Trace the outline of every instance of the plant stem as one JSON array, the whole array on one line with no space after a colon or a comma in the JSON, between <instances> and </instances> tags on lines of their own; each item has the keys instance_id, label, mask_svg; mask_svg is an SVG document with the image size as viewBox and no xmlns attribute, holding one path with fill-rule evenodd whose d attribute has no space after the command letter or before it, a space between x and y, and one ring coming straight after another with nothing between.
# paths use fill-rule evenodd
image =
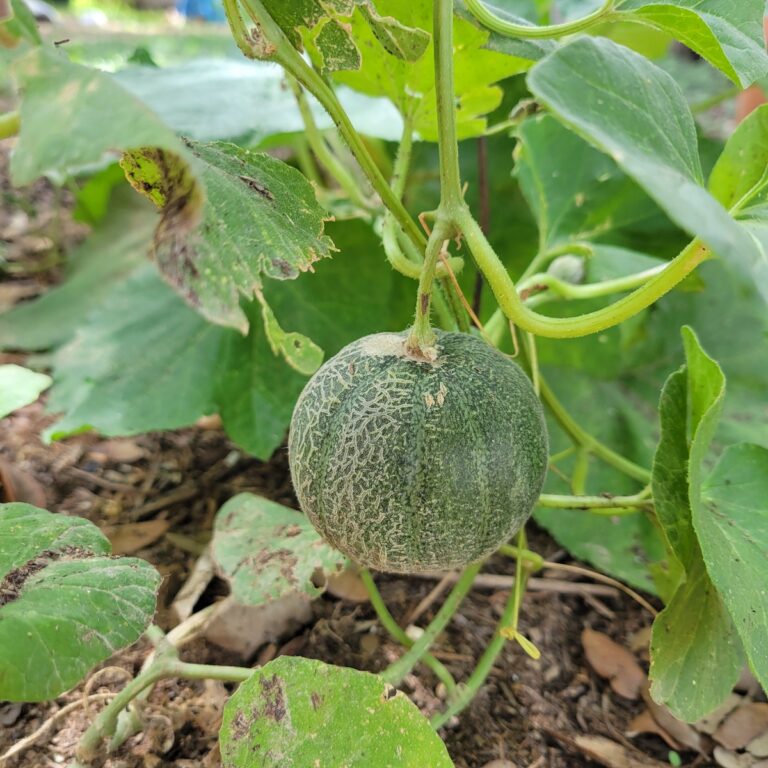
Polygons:
<instances>
[{"instance_id":1,"label":"plant stem","mask_svg":"<svg viewBox=\"0 0 768 768\"><path fill-rule=\"evenodd\" d=\"M302 88L294 78L288 77L289 82L294 94L305 128L305 134L310 146L320 162L336 181L353 203L367 211L371 211L372 207L370 201L366 199L353 176L338 158L330 149L316 123L310 107Z\"/></svg>"},{"instance_id":2,"label":"plant stem","mask_svg":"<svg viewBox=\"0 0 768 768\"><path fill-rule=\"evenodd\" d=\"M20 120L20 115L18 111L12 111L0 115L0 139L3 139L15 136L19 133L21 123Z\"/></svg>"},{"instance_id":3,"label":"plant stem","mask_svg":"<svg viewBox=\"0 0 768 768\"><path fill-rule=\"evenodd\" d=\"M545 26L521 25L495 15L481 0L465 0L467 8L485 27L505 37L510 37L542 39L559 37L583 31L596 24L605 22L614 10L616 0L605 0L601 7L583 18L560 24Z\"/></svg>"},{"instance_id":4,"label":"plant stem","mask_svg":"<svg viewBox=\"0 0 768 768\"><path fill-rule=\"evenodd\" d=\"M458 137L456 127L453 64L454 53L453 46L453 0L434 0L433 9L433 29L436 101L437 117L439 129L438 136L441 194L441 208L451 213L463 205L463 197L461 187L458 152Z\"/></svg>"},{"instance_id":5,"label":"plant stem","mask_svg":"<svg viewBox=\"0 0 768 768\"><path fill-rule=\"evenodd\" d=\"M426 628L421 636L404 655L383 673L383 677L393 685L399 685L403 680L428 651L433 642L446 626L471 588L475 578L483 563L475 563L465 569L451 592L430 624Z\"/></svg>"},{"instance_id":6,"label":"plant stem","mask_svg":"<svg viewBox=\"0 0 768 768\"><path fill-rule=\"evenodd\" d=\"M644 509L649 509L653 507L652 500L639 494L628 496L598 496L580 495L576 496L564 495L543 494L539 497L538 504L543 507L562 509L595 510L609 511L613 513L624 511L631 513Z\"/></svg>"},{"instance_id":7,"label":"plant stem","mask_svg":"<svg viewBox=\"0 0 768 768\"><path fill-rule=\"evenodd\" d=\"M444 725L454 716L466 708L475 696L487 678L506 641L500 631L512 625L515 630L518 624L519 612L525 585L525 576L526 572L523 566L523 557L517 559L515 582L504 610L493 636L482 655L472 673L465 684L459 688L459 694L449 705L444 712L440 713L432 718L431 723L434 728L438 729ZM524 534L522 530L518 536L518 543L517 550L521 552L526 550Z\"/></svg>"},{"instance_id":8,"label":"plant stem","mask_svg":"<svg viewBox=\"0 0 768 768\"><path fill-rule=\"evenodd\" d=\"M553 338L573 338L593 334L614 326L635 315L656 301L672 289L710 255L709 249L698 239L693 240L677 257L667 264L665 269L632 292L605 308L576 317L560 318L548 317L535 312L524 305L508 273L467 208L463 206L459 209L455 222L464 235L474 257L484 274L504 314L520 329L542 336Z\"/></svg>"},{"instance_id":9,"label":"plant stem","mask_svg":"<svg viewBox=\"0 0 768 768\"><path fill-rule=\"evenodd\" d=\"M504 544L497 550L500 554L530 563L530 569L533 573L544 568L546 560L540 555L530 550L514 545Z\"/></svg>"},{"instance_id":10,"label":"plant stem","mask_svg":"<svg viewBox=\"0 0 768 768\"><path fill-rule=\"evenodd\" d=\"M424 261L421 271L418 289L414 324L411 330L407 344L410 350L428 359L431 355L428 351L435 343L435 335L430 324L430 315L432 288L439 257L451 235L453 230L444 218L440 217L435 224L427 244Z\"/></svg>"},{"instance_id":11,"label":"plant stem","mask_svg":"<svg viewBox=\"0 0 768 768\"><path fill-rule=\"evenodd\" d=\"M361 569L360 575L368 593L372 605L382 625L392 637L407 648L411 648L414 642L395 620L389 611L380 593L370 572L366 569ZM422 662L427 666L444 685L449 692L453 692L456 688L455 680L447 668L437 659L430 654L426 652L422 658Z\"/></svg>"},{"instance_id":12,"label":"plant stem","mask_svg":"<svg viewBox=\"0 0 768 768\"><path fill-rule=\"evenodd\" d=\"M416 223L409 214L398 197L393 192L338 99L334 91L316 71L310 66L293 46L277 23L273 20L260 0L244 0L244 5L250 16L260 27L262 32L274 47L273 59L315 96L328 113L374 189L408 235L420 248L424 248L426 239Z\"/></svg>"},{"instance_id":13,"label":"plant stem","mask_svg":"<svg viewBox=\"0 0 768 768\"><path fill-rule=\"evenodd\" d=\"M593 454L620 471L629 476L644 483L649 483L651 479L650 471L621 456L603 444L579 425L567 411L546 382L544 378L540 378L540 387L542 398L556 420L573 441L587 449Z\"/></svg>"}]
</instances>

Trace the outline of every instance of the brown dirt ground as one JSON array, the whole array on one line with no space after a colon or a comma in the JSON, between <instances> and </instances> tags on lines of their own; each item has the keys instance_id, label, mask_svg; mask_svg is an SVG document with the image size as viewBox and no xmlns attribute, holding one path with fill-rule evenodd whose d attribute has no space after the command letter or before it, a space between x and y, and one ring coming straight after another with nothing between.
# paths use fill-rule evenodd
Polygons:
<instances>
[{"instance_id":1,"label":"brown dirt ground","mask_svg":"<svg viewBox=\"0 0 768 768\"><path fill-rule=\"evenodd\" d=\"M284 448L267 464L247 457L225 438L214 419L190 429L142 436L121 443L87 435L44 446L39 434L50 421L39 402L0 422L0 470L17 473L15 479L56 513L83 516L102 527L164 519L170 530L153 543L133 553L153 563L164 575L156 621L167 630L171 624L168 608L208 537L219 505L238 492L251 491L295 507ZM458 768L480 768L491 761L505 759L518 768L563 768L596 765L568 746L578 734L602 735L666 763L667 749L656 736L630 740L624 735L630 719L641 711L642 704L620 698L586 666L579 633L587 626L603 632L624 645L650 624L650 616L621 592L598 598L587 593L566 595L556 589L527 593L520 627L541 649L542 659L536 663L513 644L508 644L472 705L441 733ZM104 764L110 768L213 768L219 764L216 741L220 711L231 687L218 683L164 681L150 697L147 732L132 739ZM68 202L43 183L18 194L4 180L5 152L0 152L0 231L11 268L0 287L8 305L33 295L58 278L61 248L82 235L60 215ZM200 639L186 648L183 657L196 662L254 664L281 653L301 654L374 672L383 668L403 651L383 633L369 604L355 604L326 595L314 602L312 622L278 646L269 644L245 660ZM62 706L92 692L117 690L139 668L149 649L143 640L102 665L103 672L50 704L0 705L0 754L32 732ZM507 596L503 589L474 590L434 649L458 680L466 678L490 637ZM8 764L10 768L47 768L67 763L97 704L60 719L46 736ZM403 620L431 589L433 582L382 575L379 580L385 600L396 619ZM405 680L405 689L425 712L433 712L441 703L435 679L423 667ZM568 558L550 538L533 527L530 546L550 558ZM510 575L513 565L500 557L488 562L486 572ZM201 608L226 592L218 582L197 603ZM20 355L0 355L0 363L23 361ZM439 601L418 620L422 625L433 616ZM687 752L685 765L705 764Z\"/></svg>"}]
</instances>

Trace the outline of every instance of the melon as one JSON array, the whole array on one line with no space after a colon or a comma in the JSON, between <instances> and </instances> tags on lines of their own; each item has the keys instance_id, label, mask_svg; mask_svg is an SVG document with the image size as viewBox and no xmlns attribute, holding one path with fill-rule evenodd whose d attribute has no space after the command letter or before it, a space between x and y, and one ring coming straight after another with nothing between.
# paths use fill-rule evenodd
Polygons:
<instances>
[{"instance_id":1,"label":"melon","mask_svg":"<svg viewBox=\"0 0 768 768\"><path fill-rule=\"evenodd\" d=\"M301 507L322 537L359 565L396 573L414 573L458 568L487 556L513 535L528 519L542 488L548 460L548 440L542 407L527 376L518 365L478 337L462 333L436 331L436 341L429 355L413 355L407 344L407 333L379 333L354 341L325 363L308 382L296 405L290 426L289 451L292 480Z\"/></svg>"}]
</instances>

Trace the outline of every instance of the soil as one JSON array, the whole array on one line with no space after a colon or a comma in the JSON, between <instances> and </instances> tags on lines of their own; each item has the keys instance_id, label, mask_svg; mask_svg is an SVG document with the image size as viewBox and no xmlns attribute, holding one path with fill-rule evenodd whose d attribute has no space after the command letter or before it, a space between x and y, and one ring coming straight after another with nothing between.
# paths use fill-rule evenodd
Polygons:
<instances>
[{"instance_id":1,"label":"soil","mask_svg":"<svg viewBox=\"0 0 768 768\"><path fill-rule=\"evenodd\" d=\"M156 566L163 576L156 622L167 631L173 626L172 603L210 537L213 518L220 505L239 492L253 492L295 508L284 447L266 464L249 457L226 439L215 417L188 429L109 441L90 433L46 446L39 436L52 419L39 402L0 422L0 474L6 494L12 486L18 500L31 500L60 514L82 516L108 531L112 537L141 530L139 525L157 521L167 530L146 545L121 544ZM583 578L571 592L563 592L561 572L549 587L525 594L521 630L541 649L541 660L533 661L516 644L508 643L471 706L441 731L457 767L479 768L497 760L500 766L570 768L612 763L591 763L574 743L579 736L604 736L631 749L642 767L667 762L669 749L656 736L626 737L628 722L644 709L642 702L623 699L592 671L584 657L580 635L586 626L604 633L626 647L646 632L652 617L622 592L591 593ZM164 681L156 686L144 711L147 727L103 763L108 768L214 768L220 764L216 742L221 710L233 686L215 682ZM266 643L246 659L200 638L184 648L183 659L202 663L259 664L281 654L299 654L370 671L382 670L403 651L380 626L370 605L325 594L313 603L311 620L276 643ZM30 297L58 279L61 250L81 236L80 228L61 223L67 201L43 182L19 194L1 181L5 204L0 212L0 227L11 269L3 286L9 303ZM117 691L139 669L150 649L142 640L99 667L84 683L53 702L38 704L0 704L0 754L29 735L63 707L93 693ZM506 589L492 586L473 590L433 650L458 680L465 680L488 643L507 597ZM69 763L79 738L102 703L91 701L57 718L48 732L7 765L11 768L46 768ZM435 581L380 575L377 582L392 613L401 624L433 589ZM441 685L421 666L405 680L404 689L424 712L430 715L443 705ZM571 561L548 536L531 525L529 546L552 560ZM198 610L225 595L227 586L216 579L196 602ZM484 573L510 576L514 563L497 556L487 563ZM424 627L441 604L439 599L430 603L416 623ZM682 753L686 765L705 764L692 753ZM22 355L0 355L0 363L24 361ZM0 152L0 178L6 160Z\"/></svg>"}]
</instances>

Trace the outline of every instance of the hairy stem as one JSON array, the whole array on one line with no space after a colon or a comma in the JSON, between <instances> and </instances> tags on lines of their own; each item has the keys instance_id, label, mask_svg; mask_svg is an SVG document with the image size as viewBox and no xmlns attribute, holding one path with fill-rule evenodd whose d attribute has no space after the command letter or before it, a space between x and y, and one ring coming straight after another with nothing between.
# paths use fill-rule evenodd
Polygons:
<instances>
[{"instance_id":1,"label":"hairy stem","mask_svg":"<svg viewBox=\"0 0 768 768\"><path fill-rule=\"evenodd\" d=\"M653 509L653 501L642 494L627 496L599 496L579 495L575 496L563 495L543 494L539 497L538 504L543 507L562 509L572 509L607 512L611 514L632 513L645 509Z\"/></svg>"},{"instance_id":2,"label":"hairy stem","mask_svg":"<svg viewBox=\"0 0 768 768\"><path fill-rule=\"evenodd\" d=\"M544 26L523 25L514 23L495 14L480 0L465 0L467 8L485 27L505 37L541 39L561 37L583 31L599 23L605 22L614 10L616 0L605 0L599 8L585 17L566 23Z\"/></svg>"},{"instance_id":3,"label":"hairy stem","mask_svg":"<svg viewBox=\"0 0 768 768\"><path fill-rule=\"evenodd\" d=\"M455 613L464 598L471 588L475 578L481 567L482 563L476 563L466 568L435 617L419 638L406 653L383 673L383 677L393 685L399 685L403 679L423 657L439 634L443 631Z\"/></svg>"},{"instance_id":4,"label":"hairy stem","mask_svg":"<svg viewBox=\"0 0 768 768\"><path fill-rule=\"evenodd\" d=\"M376 585L372 575L366 568L359 573L366 588L372 605L382 625L392 637L407 648L411 648L414 642L395 620L389 611ZM452 675L443 664L429 653L425 653L421 660L446 687L449 692L456 690L456 684Z\"/></svg>"},{"instance_id":5,"label":"hairy stem","mask_svg":"<svg viewBox=\"0 0 768 768\"><path fill-rule=\"evenodd\" d=\"M373 208L360 189L354 177L334 153L330 149L316 123L309 104L302 88L294 78L289 77L289 82L294 94L305 128L305 134L308 142L320 163L336 181L352 202L365 210L369 211Z\"/></svg>"}]
</instances>

